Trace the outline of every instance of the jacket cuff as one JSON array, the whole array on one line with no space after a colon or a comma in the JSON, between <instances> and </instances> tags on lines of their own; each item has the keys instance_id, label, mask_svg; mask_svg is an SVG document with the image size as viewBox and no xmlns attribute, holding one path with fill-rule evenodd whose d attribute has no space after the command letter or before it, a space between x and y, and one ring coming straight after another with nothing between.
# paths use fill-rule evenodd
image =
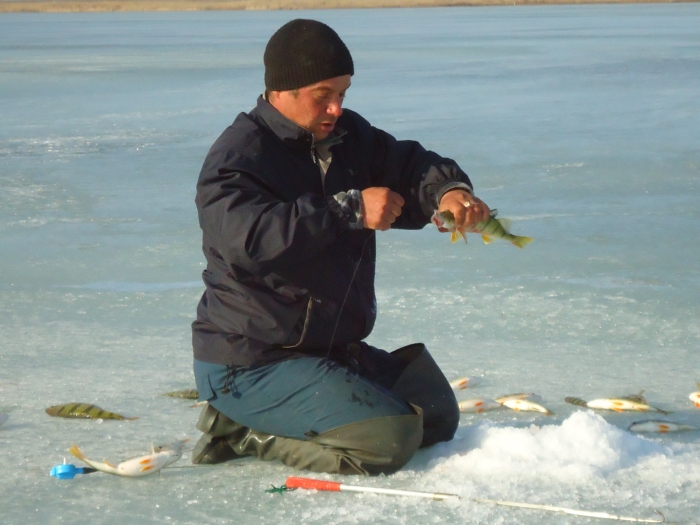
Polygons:
<instances>
[{"instance_id":1,"label":"jacket cuff","mask_svg":"<svg viewBox=\"0 0 700 525\"><path fill-rule=\"evenodd\" d=\"M329 198L329 203L334 210L344 221L347 227L352 230L360 229L364 229L364 206L361 191L352 189L347 192L340 192Z\"/></svg>"},{"instance_id":2,"label":"jacket cuff","mask_svg":"<svg viewBox=\"0 0 700 525\"><path fill-rule=\"evenodd\" d=\"M450 182L441 187L437 192L435 197L437 206L436 207L438 210L442 197L449 191L457 189L461 189L469 193L473 194L473 190L470 186L465 183L461 182Z\"/></svg>"}]
</instances>

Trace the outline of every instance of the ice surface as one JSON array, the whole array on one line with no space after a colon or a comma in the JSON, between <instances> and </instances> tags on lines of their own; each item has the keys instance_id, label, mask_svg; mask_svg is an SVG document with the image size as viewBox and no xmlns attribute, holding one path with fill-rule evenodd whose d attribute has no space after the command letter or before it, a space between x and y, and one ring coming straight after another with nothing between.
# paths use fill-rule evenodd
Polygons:
<instances>
[{"instance_id":1,"label":"ice surface","mask_svg":"<svg viewBox=\"0 0 700 525\"><path fill-rule=\"evenodd\" d=\"M700 8L699 4L271 12L10 15L0 18L0 401L0 414L10 415L0 429L0 520L4 524L218 524L591 523L598 520L476 503L475 497L544 504L647 518L658 508L676 523L696 523L700 514L700 432L638 436L625 431L631 422L649 417L640 413L591 412L563 402L566 395L588 399L644 393L651 405L670 411L669 420L700 426L700 413L687 398L700 378L700 245L700 164L696 139L700 123ZM459 162L471 176L479 196L513 221L513 231L536 239L522 251L506 243L483 244L477 236L455 246L431 227L417 232L395 231L378 234L378 324L368 342L389 350L418 340L426 343L449 379L483 377L481 385L457 393L460 400L535 391L554 415L506 410L464 415L455 440L419 452L404 470L390 477L342 479L345 483L460 494L459 501L439 502L372 495L304 492L264 493L294 472L279 464L243 460L216 467L191 467L189 447L180 461L157 476L134 480L97 473L62 481L49 477L50 468L66 460L80 464L66 452L74 442L91 458L118 461L149 452L151 446L200 436L194 427L200 408L159 394L192 387L190 326L201 291L201 241L193 202L196 177L208 148L239 111L250 110L262 88L262 52L270 33L296 15L330 22L350 46L357 70L346 104L401 139L412 138ZM98 421L51 418L43 410L50 405L85 401L139 420Z\"/></svg>"}]
</instances>

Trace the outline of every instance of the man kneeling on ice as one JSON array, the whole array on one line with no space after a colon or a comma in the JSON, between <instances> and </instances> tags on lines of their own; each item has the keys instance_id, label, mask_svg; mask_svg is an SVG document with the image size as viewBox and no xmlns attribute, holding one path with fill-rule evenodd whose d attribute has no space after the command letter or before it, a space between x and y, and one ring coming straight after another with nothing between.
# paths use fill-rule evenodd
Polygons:
<instances>
[{"instance_id":1,"label":"man kneeling on ice","mask_svg":"<svg viewBox=\"0 0 700 525\"><path fill-rule=\"evenodd\" d=\"M418 448L453 439L460 418L453 390L423 344L416 343L389 353L364 343L376 320L375 277L375 231L392 228L419 229L428 224L435 209L452 211L457 227L464 231L489 217L489 207L473 195L471 181L454 161L427 150L415 141L399 141L342 106L354 69L350 52L335 31L321 22L297 19L282 26L269 40L264 55L266 91L250 114L241 113L216 141L206 157L198 182L196 198L207 266L202 276L206 287L193 324L194 370L200 398L209 402L196 425L204 434L194 448L192 463L213 464L244 456L279 460L291 467L329 473L376 475L393 473L406 464Z\"/></svg>"}]
</instances>

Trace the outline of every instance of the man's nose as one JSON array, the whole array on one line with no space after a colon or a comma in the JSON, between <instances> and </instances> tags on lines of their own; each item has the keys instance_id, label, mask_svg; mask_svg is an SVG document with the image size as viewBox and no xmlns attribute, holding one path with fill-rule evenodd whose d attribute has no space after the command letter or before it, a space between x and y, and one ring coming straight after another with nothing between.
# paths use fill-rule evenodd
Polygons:
<instances>
[{"instance_id":1,"label":"man's nose","mask_svg":"<svg viewBox=\"0 0 700 525\"><path fill-rule=\"evenodd\" d=\"M331 115L337 118L341 116L342 112L342 102L338 100L331 103L328 107L327 112Z\"/></svg>"}]
</instances>

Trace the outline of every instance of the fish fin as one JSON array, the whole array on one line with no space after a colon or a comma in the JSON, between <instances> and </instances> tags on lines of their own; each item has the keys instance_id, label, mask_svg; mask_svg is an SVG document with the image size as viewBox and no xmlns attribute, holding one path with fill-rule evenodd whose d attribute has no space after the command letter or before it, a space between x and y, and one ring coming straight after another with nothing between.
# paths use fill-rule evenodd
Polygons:
<instances>
[{"instance_id":1,"label":"fish fin","mask_svg":"<svg viewBox=\"0 0 700 525\"><path fill-rule=\"evenodd\" d=\"M490 236L483 234L482 233L482 238L485 244L490 244L493 240Z\"/></svg>"},{"instance_id":2,"label":"fish fin","mask_svg":"<svg viewBox=\"0 0 700 525\"><path fill-rule=\"evenodd\" d=\"M452 233L451 236L451 241L453 244L459 242L460 238L464 239L465 243L468 243L466 235L456 228Z\"/></svg>"},{"instance_id":3,"label":"fish fin","mask_svg":"<svg viewBox=\"0 0 700 525\"><path fill-rule=\"evenodd\" d=\"M550 415L554 415L554 413L549 410L548 409L545 413L545 415L549 416Z\"/></svg>"},{"instance_id":4,"label":"fish fin","mask_svg":"<svg viewBox=\"0 0 700 525\"><path fill-rule=\"evenodd\" d=\"M152 462L152 458L145 458L139 462L139 464L144 465L151 464Z\"/></svg>"},{"instance_id":5,"label":"fish fin","mask_svg":"<svg viewBox=\"0 0 700 525\"><path fill-rule=\"evenodd\" d=\"M103 463L109 467L115 469L117 469L117 466L114 465L109 462L105 459L103 459Z\"/></svg>"},{"instance_id":6,"label":"fish fin","mask_svg":"<svg viewBox=\"0 0 700 525\"><path fill-rule=\"evenodd\" d=\"M494 208L491 208L489 214L491 218L496 218L496 217L498 214L498 209Z\"/></svg>"},{"instance_id":7,"label":"fish fin","mask_svg":"<svg viewBox=\"0 0 700 525\"><path fill-rule=\"evenodd\" d=\"M661 433L665 433L669 431L669 426L664 424L660 424L659 427Z\"/></svg>"},{"instance_id":8,"label":"fish fin","mask_svg":"<svg viewBox=\"0 0 700 525\"><path fill-rule=\"evenodd\" d=\"M139 470L142 472L146 472L145 471L151 470L155 467L152 465L147 465L149 466L145 466Z\"/></svg>"},{"instance_id":9,"label":"fish fin","mask_svg":"<svg viewBox=\"0 0 700 525\"><path fill-rule=\"evenodd\" d=\"M481 413L485 410L484 408L480 408L475 412L480 413Z\"/></svg>"},{"instance_id":10,"label":"fish fin","mask_svg":"<svg viewBox=\"0 0 700 525\"><path fill-rule=\"evenodd\" d=\"M124 420L128 420L130 421L139 419L139 417L125 417Z\"/></svg>"},{"instance_id":11,"label":"fish fin","mask_svg":"<svg viewBox=\"0 0 700 525\"><path fill-rule=\"evenodd\" d=\"M69 453L75 457L79 459L85 461L86 457L74 443L68 450Z\"/></svg>"},{"instance_id":12,"label":"fish fin","mask_svg":"<svg viewBox=\"0 0 700 525\"><path fill-rule=\"evenodd\" d=\"M510 219L506 218L498 218L500 219L496 219L501 225L506 232L510 234L510 230L512 225L512 221Z\"/></svg>"},{"instance_id":13,"label":"fish fin","mask_svg":"<svg viewBox=\"0 0 700 525\"><path fill-rule=\"evenodd\" d=\"M695 406L698 408L700 408L700 402L695 402Z\"/></svg>"},{"instance_id":14,"label":"fish fin","mask_svg":"<svg viewBox=\"0 0 700 525\"><path fill-rule=\"evenodd\" d=\"M513 240L510 242L516 246L521 249L525 246L533 241L534 239L529 237L523 236L515 236Z\"/></svg>"}]
</instances>

